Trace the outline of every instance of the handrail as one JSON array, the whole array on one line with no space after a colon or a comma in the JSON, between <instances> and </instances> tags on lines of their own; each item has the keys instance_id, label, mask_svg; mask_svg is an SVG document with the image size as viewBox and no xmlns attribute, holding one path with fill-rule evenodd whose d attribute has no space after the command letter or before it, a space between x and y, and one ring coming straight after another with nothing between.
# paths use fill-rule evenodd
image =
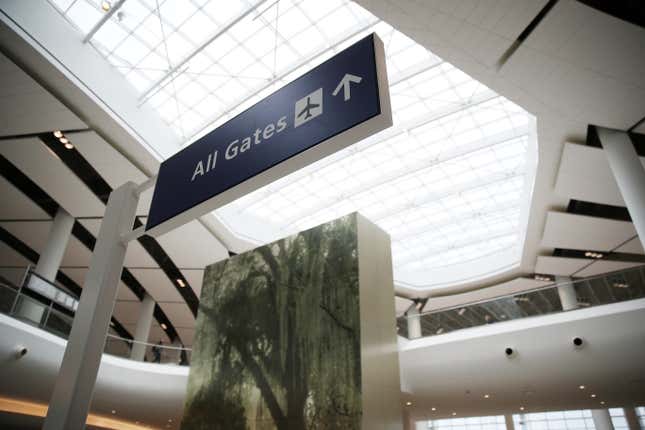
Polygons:
<instances>
[{"instance_id":1,"label":"handrail","mask_svg":"<svg viewBox=\"0 0 645 430\"><path fill-rule=\"evenodd\" d=\"M66 339L70 332L74 317L74 310L63 306L56 300L28 287L31 269L27 268L20 287L5 279L0 279L0 312ZM177 346L173 345L138 341L108 333L105 340L104 353L129 359L134 345L143 345L145 358L146 352L150 352L150 361L165 364L173 363L180 365L188 365L192 349L181 345ZM50 286L57 288L58 286L47 281Z\"/></svg>"},{"instance_id":2,"label":"handrail","mask_svg":"<svg viewBox=\"0 0 645 430\"><path fill-rule=\"evenodd\" d=\"M563 285L573 285L609 277L609 276L621 274L627 272L636 271L645 268L645 264L627 269L623 269L598 275L561 282L554 281L549 284L529 289L503 295L466 302L461 304L448 306L434 309L414 315L415 318L420 317L424 315L458 309L470 306L481 304L506 298L516 297L522 295L562 286ZM445 298L449 296L441 296Z\"/></svg>"},{"instance_id":3,"label":"handrail","mask_svg":"<svg viewBox=\"0 0 645 430\"><path fill-rule=\"evenodd\" d=\"M416 338L443 334L449 332L489 324L566 311L561 301L568 294L560 289L565 286L572 286L574 295L571 299L579 305L568 309L573 310L580 307L597 306L645 297L645 265L644 265L579 279L556 282L525 290L499 296L442 307L420 313L406 314L397 318L398 334L411 338Z\"/></svg>"}]
</instances>

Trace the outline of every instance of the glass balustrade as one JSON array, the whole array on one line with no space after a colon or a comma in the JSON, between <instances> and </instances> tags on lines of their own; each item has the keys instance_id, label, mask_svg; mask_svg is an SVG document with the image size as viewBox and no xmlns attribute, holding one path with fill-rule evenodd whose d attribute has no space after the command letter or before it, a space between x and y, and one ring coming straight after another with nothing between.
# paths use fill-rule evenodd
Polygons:
<instances>
[{"instance_id":1,"label":"glass balustrade","mask_svg":"<svg viewBox=\"0 0 645 430\"><path fill-rule=\"evenodd\" d=\"M78 305L79 298L71 293L35 274L30 268L25 268L26 272L20 287L5 278L0 277L0 312L66 339L71 331L75 311ZM181 346L165 344L140 342L118 336L112 332L107 334L104 350L106 354L130 359L133 347L136 343L142 345L144 350L144 361L163 364L182 365L189 365L192 350Z\"/></svg>"},{"instance_id":2,"label":"glass balustrade","mask_svg":"<svg viewBox=\"0 0 645 430\"><path fill-rule=\"evenodd\" d=\"M513 294L451 307L433 310L414 315L403 315L397 319L397 329L400 336L408 337L408 323L418 323L412 320L419 319L422 337L444 334L452 331L523 318L550 314L563 311L558 289L565 284L554 283L546 286ZM578 308L582 308L620 302L645 297L645 265L634 268L583 279L578 279L566 282L566 284L572 284L576 292Z\"/></svg>"}]
</instances>

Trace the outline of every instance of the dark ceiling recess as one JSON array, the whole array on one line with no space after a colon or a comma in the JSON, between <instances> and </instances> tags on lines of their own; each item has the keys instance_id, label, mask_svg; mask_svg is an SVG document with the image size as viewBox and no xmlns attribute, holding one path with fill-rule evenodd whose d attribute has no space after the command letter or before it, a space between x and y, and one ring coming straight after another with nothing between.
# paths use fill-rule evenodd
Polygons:
<instances>
[{"instance_id":1,"label":"dark ceiling recess","mask_svg":"<svg viewBox=\"0 0 645 430\"><path fill-rule=\"evenodd\" d=\"M34 202L52 217L54 217L59 206L47 193L8 160L4 156L0 155L0 174L17 189L19 190ZM96 239L83 225L76 221L72 230L72 234L92 252ZM142 301L145 290L127 268L124 268L120 278L129 289ZM160 309L155 309L154 314L159 324L164 323L167 327L166 333L171 340L177 339L178 335L174 327L163 311ZM37 258L32 258L27 254L22 253L20 249L13 248L34 263L37 263ZM116 320L115 327L121 327L123 333L127 333L126 337L131 338L131 335ZM59 281L64 285L63 281ZM37 255L32 249L33 253Z\"/></svg>"},{"instance_id":2,"label":"dark ceiling recess","mask_svg":"<svg viewBox=\"0 0 645 430\"><path fill-rule=\"evenodd\" d=\"M645 158L645 134L629 132L630 141L631 140L638 155ZM597 131L597 126L593 125L588 125L587 131L586 144L589 146L600 148L602 147Z\"/></svg>"},{"instance_id":3,"label":"dark ceiling recess","mask_svg":"<svg viewBox=\"0 0 645 430\"><path fill-rule=\"evenodd\" d=\"M6 244L34 264L36 264L39 258L39 254L19 239L0 226L0 240ZM56 278L57 281L71 292L77 299L81 296L82 288L66 275L62 272L58 271ZM132 339L133 337L123 325L116 319L111 317L112 326L119 336L128 339Z\"/></svg>"},{"instance_id":4,"label":"dark ceiling recess","mask_svg":"<svg viewBox=\"0 0 645 430\"><path fill-rule=\"evenodd\" d=\"M642 0L577 0L581 3L612 16L639 26L645 28L645 2Z\"/></svg>"},{"instance_id":5,"label":"dark ceiling recess","mask_svg":"<svg viewBox=\"0 0 645 430\"><path fill-rule=\"evenodd\" d=\"M39 136L40 140L59 156L63 163L69 167L72 172L76 174L101 201L106 204L112 189L93 166L75 149L70 150L63 147L52 133L44 133ZM179 269L155 239L148 236L138 238L139 242L165 273L180 294L195 317L197 315L199 300L194 291ZM143 225L137 217L134 224L135 228ZM178 285L179 278L183 281L185 288Z\"/></svg>"},{"instance_id":6,"label":"dark ceiling recess","mask_svg":"<svg viewBox=\"0 0 645 430\"><path fill-rule=\"evenodd\" d=\"M640 254L621 253L617 252L607 251L585 250L577 250L556 248L553 253L554 256L569 258L575 258L590 259L585 254L590 251L602 254L602 258L597 260L610 261L630 262L637 263L645 263L645 256Z\"/></svg>"},{"instance_id":7,"label":"dark ceiling recess","mask_svg":"<svg viewBox=\"0 0 645 430\"><path fill-rule=\"evenodd\" d=\"M632 221L627 208L623 207L603 204L571 199L568 206L567 211L568 213L591 216L615 220L632 222Z\"/></svg>"}]
</instances>

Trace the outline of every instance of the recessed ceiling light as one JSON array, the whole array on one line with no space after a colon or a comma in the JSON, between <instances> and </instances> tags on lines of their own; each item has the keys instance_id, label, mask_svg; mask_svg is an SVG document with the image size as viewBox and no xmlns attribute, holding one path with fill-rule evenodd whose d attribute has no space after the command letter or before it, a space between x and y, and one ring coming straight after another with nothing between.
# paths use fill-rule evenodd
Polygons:
<instances>
[{"instance_id":1,"label":"recessed ceiling light","mask_svg":"<svg viewBox=\"0 0 645 430\"><path fill-rule=\"evenodd\" d=\"M65 137L60 137L59 139L60 143L65 144L69 143L69 139Z\"/></svg>"},{"instance_id":2,"label":"recessed ceiling light","mask_svg":"<svg viewBox=\"0 0 645 430\"><path fill-rule=\"evenodd\" d=\"M460 310L459 308L458 314L461 316L466 312L466 308L461 308Z\"/></svg>"},{"instance_id":3,"label":"recessed ceiling light","mask_svg":"<svg viewBox=\"0 0 645 430\"><path fill-rule=\"evenodd\" d=\"M112 410L111 412L112 414L116 414L116 410Z\"/></svg>"},{"instance_id":4,"label":"recessed ceiling light","mask_svg":"<svg viewBox=\"0 0 645 430\"><path fill-rule=\"evenodd\" d=\"M522 411L524 411L525 408L522 406L521 405L519 409Z\"/></svg>"},{"instance_id":5,"label":"recessed ceiling light","mask_svg":"<svg viewBox=\"0 0 645 430\"><path fill-rule=\"evenodd\" d=\"M167 325L165 323L161 323L161 328L165 330L167 330Z\"/></svg>"},{"instance_id":6,"label":"recessed ceiling light","mask_svg":"<svg viewBox=\"0 0 645 430\"><path fill-rule=\"evenodd\" d=\"M406 401L406 406L411 406L412 404L412 402L410 401Z\"/></svg>"},{"instance_id":7,"label":"recessed ceiling light","mask_svg":"<svg viewBox=\"0 0 645 430\"><path fill-rule=\"evenodd\" d=\"M452 416L456 416L458 414L456 412L452 412Z\"/></svg>"},{"instance_id":8,"label":"recessed ceiling light","mask_svg":"<svg viewBox=\"0 0 645 430\"><path fill-rule=\"evenodd\" d=\"M605 401L601 401L600 404L603 405L605 404Z\"/></svg>"},{"instance_id":9,"label":"recessed ceiling light","mask_svg":"<svg viewBox=\"0 0 645 430\"><path fill-rule=\"evenodd\" d=\"M185 283L182 278L177 278L176 280L178 285L183 288L187 285Z\"/></svg>"},{"instance_id":10,"label":"recessed ceiling light","mask_svg":"<svg viewBox=\"0 0 645 430\"><path fill-rule=\"evenodd\" d=\"M63 137L63 133L59 130L57 130L53 132L53 134L56 138L60 138Z\"/></svg>"},{"instance_id":11,"label":"recessed ceiling light","mask_svg":"<svg viewBox=\"0 0 645 430\"><path fill-rule=\"evenodd\" d=\"M68 142L69 143L65 143L64 146L66 149L70 150L74 148L74 145L72 143Z\"/></svg>"},{"instance_id":12,"label":"recessed ceiling light","mask_svg":"<svg viewBox=\"0 0 645 430\"><path fill-rule=\"evenodd\" d=\"M106 12L110 10L111 8L111 3L108 1L103 1L102 0L101 5L102 10Z\"/></svg>"},{"instance_id":13,"label":"recessed ceiling light","mask_svg":"<svg viewBox=\"0 0 645 430\"><path fill-rule=\"evenodd\" d=\"M490 395L488 394L484 394L484 398L488 399L489 397L490 399Z\"/></svg>"},{"instance_id":14,"label":"recessed ceiling light","mask_svg":"<svg viewBox=\"0 0 645 430\"><path fill-rule=\"evenodd\" d=\"M167 422L172 423L173 420L171 418L167 420L169 421Z\"/></svg>"},{"instance_id":15,"label":"recessed ceiling light","mask_svg":"<svg viewBox=\"0 0 645 430\"><path fill-rule=\"evenodd\" d=\"M596 398L596 394L591 394L590 397L592 398Z\"/></svg>"},{"instance_id":16,"label":"recessed ceiling light","mask_svg":"<svg viewBox=\"0 0 645 430\"><path fill-rule=\"evenodd\" d=\"M436 407L432 407L431 409L432 411L436 411Z\"/></svg>"},{"instance_id":17,"label":"recessed ceiling light","mask_svg":"<svg viewBox=\"0 0 645 430\"><path fill-rule=\"evenodd\" d=\"M585 385L580 385L579 388L580 390L584 390L586 388Z\"/></svg>"}]
</instances>

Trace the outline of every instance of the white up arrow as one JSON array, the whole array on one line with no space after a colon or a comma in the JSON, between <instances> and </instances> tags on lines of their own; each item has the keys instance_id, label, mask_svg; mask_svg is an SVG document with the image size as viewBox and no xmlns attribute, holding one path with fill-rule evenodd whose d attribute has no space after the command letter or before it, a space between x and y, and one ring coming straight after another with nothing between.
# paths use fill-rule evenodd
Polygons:
<instances>
[{"instance_id":1,"label":"white up arrow","mask_svg":"<svg viewBox=\"0 0 645 430\"><path fill-rule=\"evenodd\" d=\"M344 94L344 101L348 101L351 97L350 90L350 83L352 82L357 83L361 83L362 78L351 74L345 74L331 95L336 96L339 92L342 86Z\"/></svg>"}]
</instances>

